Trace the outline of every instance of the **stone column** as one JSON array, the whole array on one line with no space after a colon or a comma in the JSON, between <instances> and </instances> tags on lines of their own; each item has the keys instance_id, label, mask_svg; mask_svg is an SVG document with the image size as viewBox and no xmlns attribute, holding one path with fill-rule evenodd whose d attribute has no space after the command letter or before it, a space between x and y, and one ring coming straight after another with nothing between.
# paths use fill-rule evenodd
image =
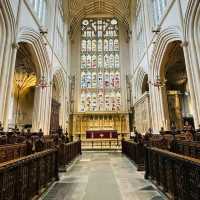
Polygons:
<instances>
[{"instance_id":1,"label":"stone column","mask_svg":"<svg viewBox=\"0 0 200 200\"><path fill-rule=\"evenodd\" d=\"M32 129L34 131L38 131L41 127L44 133L45 134L49 134L50 123L51 109L51 99L52 97L51 92L52 88L50 87L46 87L44 88L40 87L36 87L35 93L34 106L33 114Z\"/></svg>"},{"instance_id":2,"label":"stone column","mask_svg":"<svg viewBox=\"0 0 200 200\"><path fill-rule=\"evenodd\" d=\"M190 38L191 37L186 38L185 33L184 35L185 29L192 29L192 31L197 31L198 29L198 33L195 34L197 36L199 32L198 26L197 23L199 24L200 18L195 20L196 23L192 24L193 25L187 24L191 26L189 27L185 27L184 15L182 9L180 0L177 0L177 4L179 17L181 25L182 33L182 45L184 53L185 60L189 86L190 94L191 95L192 111L194 122L197 128L200 123L200 103L199 105L200 99L200 92L196 88L199 84L200 80L199 75L200 71L199 66L200 60L198 60L198 51L194 43L198 44L198 41L195 41L195 40L194 35ZM194 17L191 14L190 18ZM198 1L195 2L199 5ZM195 12L198 13L198 10ZM187 42L191 41L190 42L190 43ZM200 5L199 8L200 10Z\"/></svg>"},{"instance_id":3,"label":"stone column","mask_svg":"<svg viewBox=\"0 0 200 200\"><path fill-rule=\"evenodd\" d=\"M11 102L11 95L13 87L13 83L15 67L16 57L17 51L19 47L20 46L16 43L15 42L12 46L12 50L10 58L10 67L6 68L7 72L7 76L6 74L4 74L4 78L5 78L3 82L2 81L2 86L0 89L0 90L4 96L4 101L0 102L0 119L3 118L3 121L4 127L7 131L8 125L8 120L10 108Z\"/></svg>"}]
</instances>

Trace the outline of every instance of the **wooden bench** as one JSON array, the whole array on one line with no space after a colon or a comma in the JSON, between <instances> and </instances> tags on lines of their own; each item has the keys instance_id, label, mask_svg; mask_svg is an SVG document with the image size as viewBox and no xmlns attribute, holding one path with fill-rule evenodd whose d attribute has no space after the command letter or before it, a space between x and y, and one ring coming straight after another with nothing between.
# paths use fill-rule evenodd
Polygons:
<instances>
[{"instance_id":1,"label":"wooden bench","mask_svg":"<svg viewBox=\"0 0 200 200\"><path fill-rule=\"evenodd\" d=\"M12 160L25 156L27 156L27 147L26 143L22 143L20 144L8 144L0 145L0 163ZM53 139L49 138L47 138L46 140L45 138L44 150L50 149L55 147Z\"/></svg>"},{"instance_id":2,"label":"wooden bench","mask_svg":"<svg viewBox=\"0 0 200 200\"><path fill-rule=\"evenodd\" d=\"M138 171L144 170L144 148L143 144L139 144L131 141L128 141L122 140L122 153L123 153L131 159L136 165Z\"/></svg>"},{"instance_id":3,"label":"wooden bench","mask_svg":"<svg viewBox=\"0 0 200 200\"><path fill-rule=\"evenodd\" d=\"M175 141L175 146L174 151L175 153L184 155L195 158L200 159L200 142L190 141Z\"/></svg>"},{"instance_id":4,"label":"wooden bench","mask_svg":"<svg viewBox=\"0 0 200 200\"><path fill-rule=\"evenodd\" d=\"M69 164L69 162L70 162L77 156L81 154L81 141L75 141L77 142L72 142L65 144L64 143L59 146L59 165L63 168L65 168L65 165Z\"/></svg>"},{"instance_id":5,"label":"wooden bench","mask_svg":"<svg viewBox=\"0 0 200 200\"><path fill-rule=\"evenodd\" d=\"M19 200L28 200L32 199L37 196L41 193L43 189L47 188L53 181L58 180L58 169L57 162L58 164L57 150L55 149L45 151L41 152L25 157L14 160L0 164L0 199Z\"/></svg>"},{"instance_id":6,"label":"wooden bench","mask_svg":"<svg viewBox=\"0 0 200 200\"><path fill-rule=\"evenodd\" d=\"M26 144L17 144L13 145L6 145L0 146L0 163L16 159L27 155L27 151L26 146L27 148Z\"/></svg>"},{"instance_id":7,"label":"wooden bench","mask_svg":"<svg viewBox=\"0 0 200 200\"><path fill-rule=\"evenodd\" d=\"M155 148L147 147L145 154L145 178L149 179L159 187L170 199L185 200L200 200L200 160L170 152L166 150Z\"/></svg>"}]
</instances>

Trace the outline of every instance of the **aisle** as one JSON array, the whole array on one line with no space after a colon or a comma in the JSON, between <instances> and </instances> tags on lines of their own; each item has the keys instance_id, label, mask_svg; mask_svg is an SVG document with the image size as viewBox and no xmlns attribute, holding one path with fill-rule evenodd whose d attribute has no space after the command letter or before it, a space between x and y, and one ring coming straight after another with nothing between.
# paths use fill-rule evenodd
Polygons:
<instances>
[{"instance_id":1,"label":"aisle","mask_svg":"<svg viewBox=\"0 0 200 200\"><path fill-rule=\"evenodd\" d=\"M151 184L150 182L143 179L144 174L141 172L137 172L135 167L125 156L120 153L90 152L83 154L71 170L61 175L61 180L53 186L45 196L42 200L163 200L166 199L162 197Z\"/></svg>"}]
</instances>

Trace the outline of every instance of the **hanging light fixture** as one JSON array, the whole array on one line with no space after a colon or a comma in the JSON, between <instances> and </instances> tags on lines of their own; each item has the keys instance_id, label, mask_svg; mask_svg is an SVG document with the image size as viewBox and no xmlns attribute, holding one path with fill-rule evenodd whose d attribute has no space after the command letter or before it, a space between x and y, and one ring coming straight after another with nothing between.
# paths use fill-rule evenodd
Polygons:
<instances>
[{"instance_id":1,"label":"hanging light fixture","mask_svg":"<svg viewBox=\"0 0 200 200\"><path fill-rule=\"evenodd\" d=\"M43 89L51 86L51 81L49 84L48 82L45 77L46 76L42 76L38 81L36 85L36 87L39 87Z\"/></svg>"},{"instance_id":2,"label":"hanging light fixture","mask_svg":"<svg viewBox=\"0 0 200 200\"><path fill-rule=\"evenodd\" d=\"M167 81L166 78L163 82L157 74L155 82L149 81L148 83L154 86L155 87L159 88L162 87L160 88L165 87Z\"/></svg>"}]
</instances>

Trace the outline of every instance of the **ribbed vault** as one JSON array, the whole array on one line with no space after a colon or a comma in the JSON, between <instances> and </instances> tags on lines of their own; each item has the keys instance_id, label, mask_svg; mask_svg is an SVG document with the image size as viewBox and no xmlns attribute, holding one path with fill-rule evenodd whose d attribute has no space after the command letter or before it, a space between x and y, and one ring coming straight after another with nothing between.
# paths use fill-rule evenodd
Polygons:
<instances>
[{"instance_id":1,"label":"ribbed vault","mask_svg":"<svg viewBox=\"0 0 200 200\"><path fill-rule=\"evenodd\" d=\"M72 34L77 28L80 24L80 22L83 18L90 17L100 16L115 17L128 28L129 25L130 5L131 0L70 0L66 1L63 1L65 9L66 8L67 8L68 18L70 21L70 30Z\"/></svg>"}]
</instances>

